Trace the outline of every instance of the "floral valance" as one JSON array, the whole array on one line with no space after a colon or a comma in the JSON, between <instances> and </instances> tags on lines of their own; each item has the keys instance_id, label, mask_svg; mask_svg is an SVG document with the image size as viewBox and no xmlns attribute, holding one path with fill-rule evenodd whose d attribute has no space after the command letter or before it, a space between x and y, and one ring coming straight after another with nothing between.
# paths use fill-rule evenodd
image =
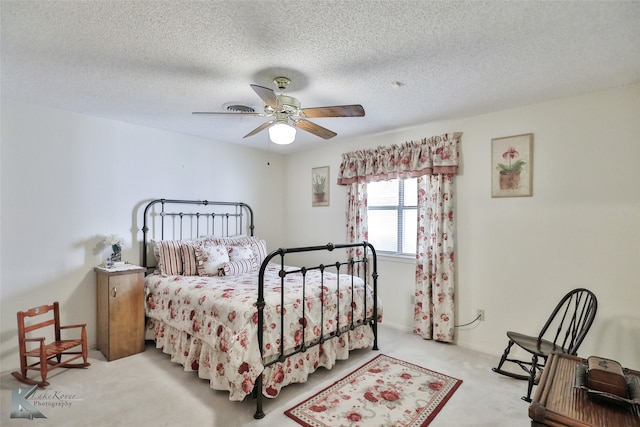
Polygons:
<instances>
[{"instance_id":1,"label":"floral valance","mask_svg":"<svg viewBox=\"0 0 640 427\"><path fill-rule=\"evenodd\" d=\"M462 132L425 138L420 141L409 141L402 144L357 151L342 154L342 160L338 177L338 185L347 185L357 182L371 182L401 178L410 178L425 175L434 174L457 173L459 152L458 147Z\"/></svg>"}]
</instances>

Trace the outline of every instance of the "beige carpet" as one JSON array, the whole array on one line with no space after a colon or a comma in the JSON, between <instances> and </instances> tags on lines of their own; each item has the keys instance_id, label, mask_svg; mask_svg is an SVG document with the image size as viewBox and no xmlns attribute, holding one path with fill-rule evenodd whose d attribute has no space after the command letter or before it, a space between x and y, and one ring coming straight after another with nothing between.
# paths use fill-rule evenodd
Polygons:
<instances>
[{"instance_id":1,"label":"beige carpet","mask_svg":"<svg viewBox=\"0 0 640 427\"><path fill-rule=\"evenodd\" d=\"M200 379L192 372L184 372L181 366L170 362L169 357L149 343L145 352L107 363L102 354L94 350L90 354L91 366L86 370L57 370L48 378L51 384L47 389L37 391L41 403L48 405L36 407L48 418L30 420L10 418L12 390L26 386L20 383L8 372L0 374L0 425L5 426L84 426L88 425L111 426L171 426L194 425L223 427L234 426L258 426L299 427L297 423L284 415L284 411L328 386L378 354L382 353L459 378L463 383L429 427L461 427L465 426L508 427L529 425L528 405L519 398L526 390L526 383L493 373L490 369L498 362L498 355L488 355L463 349L457 346L427 341L415 335L391 329L381 325L379 341L380 351L360 350L353 352L349 361L340 361L332 371L321 369L311 376L306 384L287 386L278 398L265 400L266 417L262 420L254 420L255 402L251 399L241 402L228 401L228 394L210 389L208 381Z\"/></svg>"}]
</instances>

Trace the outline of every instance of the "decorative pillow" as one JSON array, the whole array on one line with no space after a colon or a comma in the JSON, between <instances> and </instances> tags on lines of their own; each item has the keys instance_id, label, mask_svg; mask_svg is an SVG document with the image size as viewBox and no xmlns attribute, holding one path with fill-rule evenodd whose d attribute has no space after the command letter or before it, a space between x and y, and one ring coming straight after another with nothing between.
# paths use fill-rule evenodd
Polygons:
<instances>
[{"instance_id":1,"label":"decorative pillow","mask_svg":"<svg viewBox=\"0 0 640 427\"><path fill-rule=\"evenodd\" d=\"M187 276L191 276L198 275L196 255L195 254L195 247L199 245L200 242L196 241L183 241L180 246L180 249L183 266L183 275Z\"/></svg>"},{"instance_id":2,"label":"decorative pillow","mask_svg":"<svg viewBox=\"0 0 640 427\"><path fill-rule=\"evenodd\" d=\"M254 257L254 251L251 245L240 245L238 246L228 246L229 257L230 261L242 260L246 260Z\"/></svg>"},{"instance_id":3,"label":"decorative pillow","mask_svg":"<svg viewBox=\"0 0 640 427\"><path fill-rule=\"evenodd\" d=\"M259 267L267 256L267 248L265 240L256 239L250 244L254 252L258 265Z\"/></svg>"},{"instance_id":4,"label":"decorative pillow","mask_svg":"<svg viewBox=\"0 0 640 427\"><path fill-rule=\"evenodd\" d=\"M228 276L232 276L239 275L256 271L258 268L255 258L252 257L248 259L244 259L233 261L225 262L222 267L221 275Z\"/></svg>"},{"instance_id":5,"label":"decorative pillow","mask_svg":"<svg viewBox=\"0 0 640 427\"><path fill-rule=\"evenodd\" d=\"M222 268L223 264L229 261L229 255L226 247L221 245L214 245L200 244L194 248L197 265L198 274L202 276L215 276L219 274L219 269Z\"/></svg>"},{"instance_id":6,"label":"decorative pillow","mask_svg":"<svg viewBox=\"0 0 640 427\"><path fill-rule=\"evenodd\" d=\"M183 267L183 275L190 276L198 275L197 264L195 253L195 247L202 244L211 244L212 240L212 236L205 236L194 239L181 241L180 249Z\"/></svg>"},{"instance_id":7,"label":"decorative pillow","mask_svg":"<svg viewBox=\"0 0 640 427\"><path fill-rule=\"evenodd\" d=\"M154 254L156 255L157 267L160 272L163 276L180 275L183 271L183 265L180 250L180 241L168 241L155 241Z\"/></svg>"},{"instance_id":8,"label":"decorative pillow","mask_svg":"<svg viewBox=\"0 0 640 427\"><path fill-rule=\"evenodd\" d=\"M267 255L266 241L262 240L255 236L247 236L245 237L217 237L212 240L217 244L223 244L227 246L244 246L248 245L251 246L259 266L263 262Z\"/></svg>"},{"instance_id":9,"label":"decorative pillow","mask_svg":"<svg viewBox=\"0 0 640 427\"><path fill-rule=\"evenodd\" d=\"M253 236L238 236L228 237L216 236L211 238L211 241L218 245L233 246L243 245L250 244L256 238Z\"/></svg>"}]
</instances>

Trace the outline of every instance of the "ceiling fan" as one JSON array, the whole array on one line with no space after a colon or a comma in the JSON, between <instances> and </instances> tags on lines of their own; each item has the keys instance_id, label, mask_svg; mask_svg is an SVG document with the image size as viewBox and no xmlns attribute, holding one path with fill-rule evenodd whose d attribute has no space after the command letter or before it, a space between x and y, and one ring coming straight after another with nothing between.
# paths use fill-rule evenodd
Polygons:
<instances>
[{"instance_id":1,"label":"ceiling fan","mask_svg":"<svg viewBox=\"0 0 640 427\"><path fill-rule=\"evenodd\" d=\"M235 115L265 117L272 117L272 119L264 123L244 136L244 138L254 135L268 127L271 141L278 144L289 144L295 140L296 127L325 139L330 139L338 134L306 119L311 118L340 117L361 117L365 115L363 107L359 104L306 108L301 108L301 104L298 99L288 96L283 93L290 83L289 79L285 77L277 77L273 81L280 91L279 96L271 89L254 84L250 85L264 103L264 112L193 112L194 115Z\"/></svg>"}]
</instances>

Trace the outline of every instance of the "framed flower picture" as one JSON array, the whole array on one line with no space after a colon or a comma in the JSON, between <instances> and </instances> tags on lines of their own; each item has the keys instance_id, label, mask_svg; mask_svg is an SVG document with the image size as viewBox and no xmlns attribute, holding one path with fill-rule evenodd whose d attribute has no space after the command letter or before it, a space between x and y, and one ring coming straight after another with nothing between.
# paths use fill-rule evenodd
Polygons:
<instances>
[{"instance_id":1,"label":"framed flower picture","mask_svg":"<svg viewBox=\"0 0 640 427\"><path fill-rule=\"evenodd\" d=\"M491 152L492 182L492 197L521 197L532 196L532 163L533 133L525 134L492 139Z\"/></svg>"},{"instance_id":2,"label":"framed flower picture","mask_svg":"<svg viewBox=\"0 0 640 427\"><path fill-rule=\"evenodd\" d=\"M312 168L312 207L321 206L329 206L329 166L320 167Z\"/></svg>"}]
</instances>

